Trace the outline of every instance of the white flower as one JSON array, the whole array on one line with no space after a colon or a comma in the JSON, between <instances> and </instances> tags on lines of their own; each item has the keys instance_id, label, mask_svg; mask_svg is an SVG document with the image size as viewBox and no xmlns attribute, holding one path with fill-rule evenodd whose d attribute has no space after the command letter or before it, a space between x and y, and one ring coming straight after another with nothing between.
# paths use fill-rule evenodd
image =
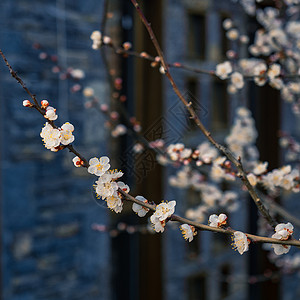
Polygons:
<instances>
[{"instance_id":1,"label":"white flower","mask_svg":"<svg viewBox=\"0 0 300 300\"><path fill-rule=\"evenodd\" d=\"M170 144L167 148L167 152L169 155L171 159L171 160L175 161L180 160L181 156L181 154L184 150L185 146L183 145L185 144L179 143L175 144Z\"/></svg>"},{"instance_id":2,"label":"white flower","mask_svg":"<svg viewBox=\"0 0 300 300\"><path fill-rule=\"evenodd\" d=\"M282 79L278 78L273 78L275 79L270 79L269 83L271 87L273 87L275 89L281 90L284 86L284 81L283 83Z\"/></svg>"},{"instance_id":3,"label":"white flower","mask_svg":"<svg viewBox=\"0 0 300 300\"><path fill-rule=\"evenodd\" d=\"M202 160L203 162L208 164L218 156L218 152L215 148L211 146L211 144L207 142L203 142L202 144L198 145L198 146L195 152L198 157L198 159Z\"/></svg>"},{"instance_id":4,"label":"white flower","mask_svg":"<svg viewBox=\"0 0 300 300\"><path fill-rule=\"evenodd\" d=\"M180 160L182 160L186 159L190 157L192 153L192 150L188 148L185 148L180 154Z\"/></svg>"},{"instance_id":5,"label":"white flower","mask_svg":"<svg viewBox=\"0 0 300 300\"><path fill-rule=\"evenodd\" d=\"M254 77L254 80L257 85L261 86L265 84L266 80L265 74L267 69L267 67L265 63L260 63L254 67L253 71L253 75L257 76L258 77Z\"/></svg>"},{"instance_id":6,"label":"white flower","mask_svg":"<svg viewBox=\"0 0 300 300\"><path fill-rule=\"evenodd\" d=\"M154 214L158 217L160 221L162 221L166 219L172 215L174 213L175 209L176 202L174 199L173 201L167 202L163 202L158 205L157 204L156 210Z\"/></svg>"},{"instance_id":7,"label":"white flower","mask_svg":"<svg viewBox=\"0 0 300 300\"><path fill-rule=\"evenodd\" d=\"M195 227L187 224L184 224L180 226L180 229L182 232L184 239L189 241L190 242L192 241L194 237L197 233L195 230Z\"/></svg>"},{"instance_id":8,"label":"white flower","mask_svg":"<svg viewBox=\"0 0 300 300\"><path fill-rule=\"evenodd\" d=\"M240 38L240 42L244 44L250 43L249 42L249 37L245 35L241 35Z\"/></svg>"},{"instance_id":9,"label":"white flower","mask_svg":"<svg viewBox=\"0 0 300 300\"><path fill-rule=\"evenodd\" d=\"M190 167L186 166L185 167L178 171L176 175L174 176L170 176L169 179L169 184L172 186L182 188L186 188L190 186L191 184L191 171Z\"/></svg>"},{"instance_id":10,"label":"white flower","mask_svg":"<svg viewBox=\"0 0 300 300\"><path fill-rule=\"evenodd\" d=\"M249 242L246 235L244 233L239 231L235 231L233 235L233 245L234 249L238 251L241 255L245 252L249 250Z\"/></svg>"},{"instance_id":11,"label":"white flower","mask_svg":"<svg viewBox=\"0 0 300 300\"><path fill-rule=\"evenodd\" d=\"M288 165L281 167L280 170L283 174L283 175L287 175L287 174L291 173L292 169L290 165Z\"/></svg>"},{"instance_id":12,"label":"white flower","mask_svg":"<svg viewBox=\"0 0 300 300\"><path fill-rule=\"evenodd\" d=\"M46 108L46 112L44 116L47 119L53 121L57 119L58 117L58 115L56 115L56 109L52 108L54 107L49 106Z\"/></svg>"},{"instance_id":13,"label":"white flower","mask_svg":"<svg viewBox=\"0 0 300 300\"><path fill-rule=\"evenodd\" d=\"M226 208L229 212L232 212L237 210L239 206L239 202L237 201L238 195L236 192L230 191L226 191L223 195L221 199L220 204L221 205Z\"/></svg>"},{"instance_id":14,"label":"white flower","mask_svg":"<svg viewBox=\"0 0 300 300\"><path fill-rule=\"evenodd\" d=\"M223 225L226 225L227 219L227 215L222 213L219 216L215 214L211 215L210 214L209 221L209 226L214 227L219 227Z\"/></svg>"},{"instance_id":15,"label":"white flower","mask_svg":"<svg viewBox=\"0 0 300 300\"><path fill-rule=\"evenodd\" d=\"M205 218L205 215L207 211L207 209L204 205L200 205L195 209L191 209L187 210L185 214L187 218L194 220L200 223L204 222Z\"/></svg>"},{"instance_id":16,"label":"white flower","mask_svg":"<svg viewBox=\"0 0 300 300\"><path fill-rule=\"evenodd\" d=\"M224 169L221 167L217 165L213 165L211 169L211 171L210 175L214 181L219 182L224 178L226 174Z\"/></svg>"},{"instance_id":17,"label":"white flower","mask_svg":"<svg viewBox=\"0 0 300 300\"><path fill-rule=\"evenodd\" d=\"M96 182L95 189L98 196L103 198L103 199L107 198L111 196L116 192L118 188L118 184L116 182L112 181L110 174L103 174Z\"/></svg>"},{"instance_id":18,"label":"white flower","mask_svg":"<svg viewBox=\"0 0 300 300\"><path fill-rule=\"evenodd\" d=\"M94 96L94 89L90 87L87 87L83 89L83 95L88 98Z\"/></svg>"},{"instance_id":19,"label":"white flower","mask_svg":"<svg viewBox=\"0 0 300 300\"><path fill-rule=\"evenodd\" d=\"M280 75L281 67L279 64L272 64L271 66L270 64L267 74L269 78L269 79L273 79L278 76Z\"/></svg>"},{"instance_id":20,"label":"white flower","mask_svg":"<svg viewBox=\"0 0 300 300\"><path fill-rule=\"evenodd\" d=\"M165 222L165 220L161 221L159 219L154 213L150 218L150 220L153 226L155 231L159 233L160 232L164 232Z\"/></svg>"},{"instance_id":21,"label":"white flower","mask_svg":"<svg viewBox=\"0 0 300 300\"><path fill-rule=\"evenodd\" d=\"M112 130L111 134L113 137L117 137L123 135L127 132L127 130L126 126L122 124L118 124L114 129L115 130Z\"/></svg>"},{"instance_id":22,"label":"white flower","mask_svg":"<svg viewBox=\"0 0 300 300\"><path fill-rule=\"evenodd\" d=\"M99 159L98 159L95 157L90 159L89 162L88 172L91 174L95 174L97 176L102 176L110 168L109 159L107 156L104 156Z\"/></svg>"},{"instance_id":23,"label":"white flower","mask_svg":"<svg viewBox=\"0 0 300 300\"><path fill-rule=\"evenodd\" d=\"M73 69L71 70L70 71L70 75L75 79L83 79L85 76L85 74L83 70L79 69Z\"/></svg>"},{"instance_id":24,"label":"white flower","mask_svg":"<svg viewBox=\"0 0 300 300\"><path fill-rule=\"evenodd\" d=\"M233 23L231 19L228 18L224 20L223 23L223 28L226 30L230 29L233 25Z\"/></svg>"},{"instance_id":25,"label":"white flower","mask_svg":"<svg viewBox=\"0 0 300 300\"><path fill-rule=\"evenodd\" d=\"M93 42L92 49L96 50L100 48L102 44L102 35L100 31L93 31L90 37L91 38Z\"/></svg>"},{"instance_id":26,"label":"white flower","mask_svg":"<svg viewBox=\"0 0 300 300\"><path fill-rule=\"evenodd\" d=\"M117 183L118 187L119 188L123 191L127 193L129 193L130 189L128 185L127 185L123 182L122 181L118 181Z\"/></svg>"},{"instance_id":27,"label":"white flower","mask_svg":"<svg viewBox=\"0 0 300 300\"><path fill-rule=\"evenodd\" d=\"M249 181L252 186L256 186L257 182L257 178L256 177L253 173L249 173L247 176L248 181Z\"/></svg>"},{"instance_id":28,"label":"white flower","mask_svg":"<svg viewBox=\"0 0 300 300\"><path fill-rule=\"evenodd\" d=\"M165 68L161 65L159 69L159 71L161 74L165 74L166 72Z\"/></svg>"},{"instance_id":29,"label":"white flower","mask_svg":"<svg viewBox=\"0 0 300 300\"><path fill-rule=\"evenodd\" d=\"M103 43L107 45L110 44L111 44L112 40L111 37L107 36L103 36Z\"/></svg>"},{"instance_id":30,"label":"white flower","mask_svg":"<svg viewBox=\"0 0 300 300\"><path fill-rule=\"evenodd\" d=\"M32 107L33 106L31 102L28 100L24 100L23 102L23 106L26 107Z\"/></svg>"},{"instance_id":31,"label":"white flower","mask_svg":"<svg viewBox=\"0 0 300 300\"><path fill-rule=\"evenodd\" d=\"M149 209L136 203L133 203L132 208L135 213L137 213L139 217L144 217L147 213L149 210ZM136 196L135 198L138 200L142 201L146 203L148 202L147 199L146 199L142 196Z\"/></svg>"},{"instance_id":32,"label":"white flower","mask_svg":"<svg viewBox=\"0 0 300 300\"><path fill-rule=\"evenodd\" d=\"M235 94L237 92L237 88L232 84L229 84L227 87L227 92L230 94Z\"/></svg>"},{"instance_id":33,"label":"white flower","mask_svg":"<svg viewBox=\"0 0 300 300\"><path fill-rule=\"evenodd\" d=\"M61 138L61 134L59 130L54 128L48 123L46 123L41 132L40 135L42 137L44 144L46 148L51 150L52 151L56 151L55 147L58 147L60 144Z\"/></svg>"},{"instance_id":34,"label":"white flower","mask_svg":"<svg viewBox=\"0 0 300 300\"><path fill-rule=\"evenodd\" d=\"M264 163L261 162L257 164L253 170L253 173L256 175L260 175L266 172L268 164L268 162L264 162Z\"/></svg>"},{"instance_id":35,"label":"white flower","mask_svg":"<svg viewBox=\"0 0 300 300\"><path fill-rule=\"evenodd\" d=\"M222 156L218 157L214 160L210 175L214 181L219 182L221 179L232 180L230 181L235 180L235 177L230 173L225 170L222 165L223 165L226 159L226 157L220 157Z\"/></svg>"},{"instance_id":36,"label":"white flower","mask_svg":"<svg viewBox=\"0 0 300 300\"><path fill-rule=\"evenodd\" d=\"M133 147L132 149L134 152L135 153L140 153L144 150L144 146L140 143L136 143Z\"/></svg>"},{"instance_id":37,"label":"white flower","mask_svg":"<svg viewBox=\"0 0 300 300\"><path fill-rule=\"evenodd\" d=\"M110 170L105 173L108 174L109 174L112 180L114 180L118 179L124 175L124 173L116 169L114 170Z\"/></svg>"},{"instance_id":38,"label":"white flower","mask_svg":"<svg viewBox=\"0 0 300 300\"><path fill-rule=\"evenodd\" d=\"M167 202L163 202L158 205L157 205L155 213L150 217L150 220L154 227L156 232L164 232L165 220L173 214L175 210L176 201L172 200L174 201Z\"/></svg>"},{"instance_id":39,"label":"white flower","mask_svg":"<svg viewBox=\"0 0 300 300\"><path fill-rule=\"evenodd\" d=\"M243 88L244 84L244 79L242 74L238 72L233 72L235 73L232 73L231 77L231 81L234 86L238 89L239 89Z\"/></svg>"},{"instance_id":40,"label":"white flower","mask_svg":"<svg viewBox=\"0 0 300 300\"><path fill-rule=\"evenodd\" d=\"M234 40L238 39L239 35L239 34L238 30L233 28L234 29L230 29L226 34L227 38L230 40Z\"/></svg>"},{"instance_id":41,"label":"white flower","mask_svg":"<svg viewBox=\"0 0 300 300\"><path fill-rule=\"evenodd\" d=\"M83 162L77 155L76 157L75 157L72 159L73 163L75 166L76 167L81 167Z\"/></svg>"},{"instance_id":42,"label":"white flower","mask_svg":"<svg viewBox=\"0 0 300 300\"><path fill-rule=\"evenodd\" d=\"M68 122L67 122L63 124L61 128L61 142L63 145L67 145L73 142L75 138L72 134L72 133L74 130L74 126Z\"/></svg>"},{"instance_id":43,"label":"white flower","mask_svg":"<svg viewBox=\"0 0 300 300\"><path fill-rule=\"evenodd\" d=\"M289 175L285 175L282 179L280 183L280 186L286 190L289 190L293 188L294 184L294 176L291 174L287 174Z\"/></svg>"},{"instance_id":44,"label":"white flower","mask_svg":"<svg viewBox=\"0 0 300 300\"><path fill-rule=\"evenodd\" d=\"M283 223L278 224L275 228L275 232L279 235L281 240L287 240L293 233L293 229L294 229L293 225L289 222L285 224Z\"/></svg>"},{"instance_id":45,"label":"white flower","mask_svg":"<svg viewBox=\"0 0 300 300\"><path fill-rule=\"evenodd\" d=\"M276 255L280 255L288 253L291 247L290 245L274 244L273 243L271 247L273 248ZM281 240L281 235L278 233L276 233L272 235L272 239L273 238Z\"/></svg>"},{"instance_id":46,"label":"white flower","mask_svg":"<svg viewBox=\"0 0 300 300\"><path fill-rule=\"evenodd\" d=\"M276 169L262 177L262 183L268 188L272 190L275 190L275 186L276 187L282 186L282 183L284 180L285 175L284 170L280 169ZM287 183L288 182L285 182L285 186ZM287 178L286 178L287 180L289 179Z\"/></svg>"},{"instance_id":47,"label":"white flower","mask_svg":"<svg viewBox=\"0 0 300 300\"><path fill-rule=\"evenodd\" d=\"M221 63L216 66L216 74L220 79L224 79L228 78L228 76L232 71L232 66L230 62L228 61L223 62L225 63Z\"/></svg>"},{"instance_id":48,"label":"white flower","mask_svg":"<svg viewBox=\"0 0 300 300\"><path fill-rule=\"evenodd\" d=\"M123 207L123 203L117 192L116 191L113 195L106 198L107 205L110 209L116 211L114 212L119 213L121 212Z\"/></svg>"}]
</instances>

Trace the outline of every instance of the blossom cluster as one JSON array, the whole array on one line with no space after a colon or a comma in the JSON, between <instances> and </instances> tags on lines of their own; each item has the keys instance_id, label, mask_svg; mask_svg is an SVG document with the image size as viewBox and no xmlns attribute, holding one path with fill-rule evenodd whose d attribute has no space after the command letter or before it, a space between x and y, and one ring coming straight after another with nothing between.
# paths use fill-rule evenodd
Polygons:
<instances>
[{"instance_id":1,"label":"blossom cluster","mask_svg":"<svg viewBox=\"0 0 300 300\"><path fill-rule=\"evenodd\" d=\"M220 227L224 225L226 225L227 221L227 217L228 218L226 214L222 213L219 216L215 214L211 215L209 218L209 226L214 227Z\"/></svg>"},{"instance_id":2,"label":"blossom cluster","mask_svg":"<svg viewBox=\"0 0 300 300\"><path fill-rule=\"evenodd\" d=\"M254 119L252 118L250 110L245 107L238 107L236 110L235 118L229 134L226 138L225 141L231 151L238 157L239 156L248 161L257 159L258 153L255 144L254 146L257 136L257 132L254 123Z\"/></svg>"},{"instance_id":3,"label":"blossom cluster","mask_svg":"<svg viewBox=\"0 0 300 300\"><path fill-rule=\"evenodd\" d=\"M97 31L93 31L90 37L93 42L92 46L92 50L93 49L95 50L100 49L100 48L102 44L102 35L100 31L96 30Z\"/></svg>"},{"instance_id":4,"label":"blossom cluster","mask_svg":"<svg viewBox=\"0 0 300 300\"><path fill-rule=\"evenodd\" d=\"M73 142L75 138L73 137L74 126L68 122L64 123L60 128L55 128L47 122L46 123L44 127L43 127L41 132L40 135L41 136L45 146L48 149L55 152L59 150L60 148L60 143L64 146L66 146Z\"/></svg>"},{"instance_id":5,"label":"blossom cluster","mask_svg":"<svg viewBox=\"0 0 300 300\"><path fill-rule=\"evenodd\" d=\"M248 50L253 58L243 58L241 54L233 50L227 51L227 60L217 65L215 73L222 80L229 79L228 92L233 94L245 86L244 78L251 78L258 86L262 86L267 83L274 89L280 90L282 98L288 102L292 103L292 109L295 114L300 114L300 104L299 100L300 90L300 86L297 77L299 75L300 63L300 53L299 49L300 39L299 31L300 23L296 16L300 13L299 4L299 0L284 0L285 9L281 11L280 8L272 7L268 6L263 9L256 9L256 2L260 2L263 0L239 0L239 2L248 14L255 16L258 22L261 26L255 33L253 44L249 45ZM231 19L224 19L223 26L226 31L226 37L233 43L239 42L246 45L249 41L249 38L239 32L238 28ZM284 18L287 22L282 22ZM237 49L237 47L232 48Z\"/></svg>"},{"instance_id":6,"label":"blossom cluster","mask_svg":"<svg viewBox=\"0 0 300 300\"><path fill-rule=\"evenodd\" d=\"M163 232L168 218L171 217L175 210L176 201L175 200L167 202L163 202L156 206L155 213L154 212L150 218L150 220L156 232Z\"/></svg>"},{"instance_id":7,"label":"blossom cluster","mask_svg":"<svg viewBox=\"0 0 300 300\"><path fill-rule=\"evenodd\" d=\"M72 124L68 122L64 123L61 127L57 127L53 125L53 121L57 120L58 116L56 113L56 109L50 106L47 100L41 100L41 107L44 111L44 117L50 122L46 122L40 133L42 139L46 148L51 150L55 152L68 145L72 143L75 138L73 134L74 128ZM29 100L23 100L23 106L28 107L33 107Z\"/></svg>"},{"instance_id":8,"label":"blossom cluster","mask_svg":"<svg viewBox=\"0 0 300 300\"><path fill-rule=\"evenodd\" d=\"M275 227L275 233L271 237L280 240L288 240L291 236L293 233L294 228L292 224L290 223L285 223L287 224L281 223ZM272 244L272 246L276 255L280 255L288 253L291 247L290 245L274 244Z\"/></svg>"},{"instance_id":9,"label":"blossom cluster","mask_svg":"<svg viewBox=\"0 0 300 300\"><path fill-rule=\"evenodd\" d=\"M99 177L94 186L97 196L98 197L106 201L108 207L117 213L121 212L123 208L123 202L120 194L117 189L120 189L127 193L131 190L128 185L121 181L116 181L124 174L120 171L116 170L110 170L109 158L106 156L104 156L99 158L99 159L95 157L90 159L89 162L88 172L95 175Z\"/></svg>"},{"instance_id":10,"label":"blossom cluster","mask_svg":"<svg viewBox=\"0 0 300 300\"><path fill-rule=\"evenodd\" d=\"M299 171L296 169L292 169L290 165L284 166L278 169L275 169L267 173L267 168L268 162L260 162L255 164L253 169L247 176L250 183L254 186L260 184L267 190L271 193L275 194L279 188L283 188L283 189L288 191L292 191L297 194L300 190L299 179Z\"/></svg>"}]
</instances>

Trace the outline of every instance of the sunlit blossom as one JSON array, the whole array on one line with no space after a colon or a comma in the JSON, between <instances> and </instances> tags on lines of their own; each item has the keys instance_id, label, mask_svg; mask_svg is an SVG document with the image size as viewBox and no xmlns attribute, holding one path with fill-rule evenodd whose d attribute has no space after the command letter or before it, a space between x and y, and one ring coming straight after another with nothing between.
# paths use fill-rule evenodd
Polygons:
<instances>
[{"instance_id":1,"label":"sunlit blossom","mask_svg":"<svg viewBox=\"0 0 300 300\"><path fill-rule=\"evenodd\" d=\"M233 245L234 249L238 251L241 255L245 252L249 250L249 242L247 237L243 232L239 231L235 231L233 235Z\"/></svg>"},{"instance_id":2,"label":"sunlit blossom","mask_svg":"<svg viewBox=\"0 0 300 300\"><path fill-rule=\"evenodd\" d=\"M133 203L132 208L135 213L140 217L144 217L147 213L149 210L149 209L143 206L136 203ZM146 200L148 199L146 199L142 196L137 196L135 197L138 201L139 200L145 203L149 202Z\"/></svg>"},{"instance_id":3,"label":"sunlit blossom","mask_svg":"<svg viewBox=\"0 0 300 300\"><path fill-rule=\"evenodd\" d=\"M182 232L184 239L189 241L190 242L192 241L194 237L197 233L195 230L195 227L187 224L182 224L180 227L180 229Z\"/></svg>"},{"instance_id":4,"label":"sunlit blossom","mask_svg":"<svg viewBox=\"0 0 300 300\"><path fill-rule=\"evenodd\" d=\"M219 216L215 214L211 215L210 214L209 221L209 226L214 227L220 227L224 225L226 225L227 221L227 217L228 218L226 214L222 213Z\"/></svg>"},{"instance_id":5,"label":"sunlit blossom","mask_svg":"<svg viewBox=\"0 0 300 300\"><path fill-rule=\"evenodd\" d=\"M107 156L104 156L99 159L95 157L90 159L89 162L88 172L97 176L102 176L110 168L109 159Z\"/></svg>"}]
</instances>

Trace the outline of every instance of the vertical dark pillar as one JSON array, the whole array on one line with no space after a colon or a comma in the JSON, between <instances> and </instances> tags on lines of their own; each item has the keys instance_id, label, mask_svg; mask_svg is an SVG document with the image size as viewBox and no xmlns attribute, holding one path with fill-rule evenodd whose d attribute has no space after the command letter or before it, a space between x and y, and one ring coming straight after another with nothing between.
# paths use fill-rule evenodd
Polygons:
<instances>
[{"instance_id":1,"label":"vertical dark pillar","mask_svg":"<svg viewBox=\"0 0 300 300\"><path fill-rule=\"evenodd\" d=\"M253 87L254 93L249 97L255 101L253 101L252 108L256 121L256 125L259 135L257 142L257 144L260 154L260 161L269 161L268 169L271 170L279 166L279 153L278 134L280 127L280 95L278 91L269 86L265 86L261 88ZM260 283L250 285L249 292L249 299L270 299L279 300L280 296L279 281L270 280ZM249 269L250 275L262 274L269 271L276 272L277 270L275 266L268 260L266 252L257 245L250 254ZM257 209L252 200L250 206L250 232L257 232Z\"/></svg>"},{"instance_id":2,"label":"vertical dark pillar","mask_svg":"<svg viewBox=\"0 0 300 300\"><path fill-rule=\"evenodd\" d=\"M162 77L157 68L153 69L148 61L140 60L136 64L136 74L135 81L137 118L142 122L143 132L149 134L149 130L158 131L163 126L162 121ZM162 243L159 235L148 234L140 236L140 282L139 286L140 290L140 299L162 299L163 295L162 286ZM145 196L146 198L151 196L151 200L161 201L162 197L162 175L161 168L156 164L139 182L137 186L137 193ZM162 40L162 1L158 0L148 0L143 2L143 10L153 29L161 45ZM135 46L138 51L145 51L150 54L156 56L156 51L144 26L136 14L135 23Z\"/></svg>"}]
</instances>

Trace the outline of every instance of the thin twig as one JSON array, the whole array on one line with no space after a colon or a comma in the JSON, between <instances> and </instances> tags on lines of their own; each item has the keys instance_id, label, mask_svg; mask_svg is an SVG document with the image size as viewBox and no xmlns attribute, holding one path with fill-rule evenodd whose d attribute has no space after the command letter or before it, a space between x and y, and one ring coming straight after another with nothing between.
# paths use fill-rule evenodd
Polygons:
<instances>
[{"instance_id":1,"label":"thin twig","mask_svg":"<svg viewBox=\"0 0 300 300\"><path fill-rule=\"evenodd\" d=\"M213 227L196 222L190 220L177 215L173 214L169 220L174 221L184 224L188 224L197 228L204 231L208 231L215 232L232 235L236 230L229 228L225 228ZM269 243L287 245L291 245L295 246L300 247L300 240L280 240L272 238L264 237L251 234L245 233L248 238L254 242L263 243ZM155 208L156 206L139 200L128 194L119 188L118 191L123 197L123 199L133 202L147 208L155 213Z\"/></svg>"},{"instance_id":2,"label":"thin twig","mask_svg":"<svg viewBox=\"0 0 300 300\"><path fill-rule=\"evenodd\" d=\"M151 62L156 62L159 66L159 61L157 61L155 57L147 53L134 51L132 50L127 50L121 47L116 47L112 42L109 44L105 44L102 46L107 46L111 48L116 54L122 55L125 57L131 56L142 59L147 60ZM180 69L198 74L204 74L212 76L219 78L214 70L207 70L190 66L180 62L172 62L174 63L165 62L168 67L171 68L175 68ZM291 78L299 78L300 76L299 74L282 74L278 77ZM245 80L253 80L259 76L256 75L252 75L242 74Z\"/></svg>"},{"instance_id":3,"label":"thin twig","mask_svg":"<svg viewBox=\"0 0 300 300\"><path fill-rule=\"evenodd\" d=\"M184 223L189 224L201 230L211 231L216 232L227 234L234 234L235 230L228 228L217 228L195 222L189 220L182 217L175 215L170 216L170 220L179 222L180 223ZM251 240L255 242L266 243L280 244L285 245L291 245L295 246L300 247L300 241L296 240L289 240L283 241L271 238L263 237L250 234L246 233L247 237L251 239ZM36 103L37 103L37 107L35 107L38 111L38 102L35 97L27 88L19 76L17 76L15 72L11 66L8 62L2 51L0 49L0 53L9 69L11 74L21 85L26 91L29 95L32 95L32 99L35 99ZM118 191L122 196L123 199L136 203L140 205L148 208L152 211L155 211L156 206L148 203L145 203L124 192L123 190L119 188ZM88 166L87 160L74 148L72 144L62 148L68 148L70 152L74 153L77 156L81 158L84 162L83 167L87 168ZM52 120L48 123L55 128L57 128ZM45 113L42 111L42 116Z\"/></svg>"},{"instance_id":4,"label":"thin twig","mask_svg":"<svg viewBox=\"0 0 300 300\"><path fill-rule=\"evenodd\" d=\"M45 110L44 110L40 107L38 102L35 96L31 93L22 80L13 69L11 65L8 62L4 54L0 48L0 53L8 68L12 77L16 79L17 81L28 94L34 102L33 107L35 109L41 114L44 116L45 116ZM74 153L77 156L82 160L84 164L83 165L84 167L88 167L88 163L86 159L79 153L75 150L72 144L70 144L62 148L68 148L70 152ZM54 123L53 121L49 120L48 121L48 122L52 127L56 129L58 128Z\"/></svg>"},{"instance_id":5,"label":"thin twig","mask_svg":"<svg viewBox=\"0 0 300 300\"><path fill-rule=\"evenodd\" d=\"M8 62L4 54L0 48L0 53L7 66L12 77L16 79L17 81L27 93L34 102L34 105L37 110L43 115L44 115L44 111L40 108L39 104L35 96L31 93L22 80L12 68L10 64Z\"/></svg>"},{"instance_id":6,"label":"thin twig","mask_svg":"<svg viewBox=\"0 0 300 300\"><path fill-rule=\"evenodd\" d=\"M255 190L248 180L247 175L243 168L241 160L236 158L231 152L231 151L224 146L218 143L211 135L211 134L202 123L198 117L192 106L186 100L180 91L169 71L169 67L166 63L165 58L150 24L147 20L139 6L136 0L131 0L136 9L141 20L145 26L149 34L151 40L160 58L160 62L165 70L165 74L169 80L172 86L174 91L186 108L190 114L191 119L193 119L195 123L202 132L210 142L230 160L236 167L238 171L240 178L246 187L251 197L262 214L273 228L276 226L277 222L272 218L267 209L262 202L260 198Z\"/></svg>"}]
</instances>

